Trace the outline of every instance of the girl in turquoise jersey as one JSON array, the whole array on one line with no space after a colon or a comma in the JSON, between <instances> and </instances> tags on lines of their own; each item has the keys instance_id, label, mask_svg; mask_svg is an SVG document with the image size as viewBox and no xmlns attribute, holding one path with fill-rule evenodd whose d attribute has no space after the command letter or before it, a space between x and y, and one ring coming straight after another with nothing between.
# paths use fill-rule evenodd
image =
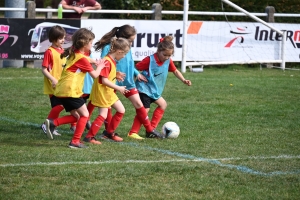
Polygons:
<instances>
[{"instance_id":1,"label":"girl in turquoise jersey","mask_svg":"<svg viewBox=\"0 0 300 200\"><path fill-rule=\"evenodd\" d=\"M151 121L151 126L156 128L158 124L162 118L165 110L167 106L167 104L162 95L164 89L168 74L168 72L172 72L177 78L185 84L189 86L191 85L191 81L184 78L180 71L178 71L171 58L174 52L174 44L172 43L173 37L171 36L166 36L162 38L158 44L156 53L143 59L141 62L137 63L136 68L141 71L143 75L147 78L147 81L136 81L136 86L139 92L140 97L143 104L147 111L149 113L151 103L157 104L157 106L153 113ZM135 118L130 132L139 132L141 125L136 116Z\"/></svg>"}]
</instances>

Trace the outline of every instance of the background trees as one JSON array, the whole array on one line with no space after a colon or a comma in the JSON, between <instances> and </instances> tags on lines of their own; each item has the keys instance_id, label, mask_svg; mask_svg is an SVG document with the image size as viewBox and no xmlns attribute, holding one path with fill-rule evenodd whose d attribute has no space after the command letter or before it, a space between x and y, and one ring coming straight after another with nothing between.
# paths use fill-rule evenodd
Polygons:
<instances>
[{"instance_id":1,"label":"background trees","mask_svg":"<svg viewBox=\"0 0 300 200\"><path fill-rule=\"evenodd\" d=\"M134 10L150 10L153 3L160 3L164 10L183 10L184 0L96 0L101 4L103 9ZM261 13L265 12L265 8L268 6L272 6L275 7L277 13L300 13L300 7L299 0L253 0L249 1L241 0L232 0L232 2L237 4L246 10L250 12ZM189 9L192 11L214 11L218 12L222 11L222 7L221 0L189 0ZM149 19L152 17L149 15L133 14L98 14L97 17L105 18L110 19ZM191 20L201 20L224 21L224 16L199 16L193 15L188 17ZM44 7L50 6L56 8L60 0L35 0L37 7ZM276 18L276 22L295 22L299 23L300 19L294 18ZM182 20L182 15L163 15L163 19L168 20ZM230 17L227 19L234 21L247 21L250 20L243 17ZM225 4L224 4L225 11L230 12L238 12ZM4 7L6 0L0 0L0 7Z\"/></svg>"}]
</instances>

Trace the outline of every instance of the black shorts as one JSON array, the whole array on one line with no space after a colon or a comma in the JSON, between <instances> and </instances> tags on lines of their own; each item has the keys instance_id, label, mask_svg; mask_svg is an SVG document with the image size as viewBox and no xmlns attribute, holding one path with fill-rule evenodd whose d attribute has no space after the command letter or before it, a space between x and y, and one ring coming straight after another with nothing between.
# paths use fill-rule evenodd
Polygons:
<instances>
[{"instance_id":1,"label":"black shorts","mask_svg":"<svg viewBox=\"0 0 300 200\"><path fill-rule=\"evenodd\" d=\"M156 101L157 100L150 97L146 94L142 93L139 93L140 98L145 108L150 108L150 104Z\"/></svg>"},{"instance_id":2,"label":"black shorts","mask_svg":"<svg viewBox=\"0 0 300 200\"><path fill-rule=\"evenodd\" d=\"M59 98L55 96L53 94L51 98L50 96L50 100L51 106L52 108L58 105L62 105L62 103L60 99L61 98Z\"/></svg>"},{"instance_id":3,"label":"black shorts","mask_svg":"<svg viewBox=\"0 0 300 200\"><path fill-rule=\"evenodd\" d=\"M75 109L76 109L80 108L84 103L85 105L85 101L82 97L76 98L68 97L66 98L59 98L67 113L68 112L69 112Z\"/></svg>"}]
</instances>

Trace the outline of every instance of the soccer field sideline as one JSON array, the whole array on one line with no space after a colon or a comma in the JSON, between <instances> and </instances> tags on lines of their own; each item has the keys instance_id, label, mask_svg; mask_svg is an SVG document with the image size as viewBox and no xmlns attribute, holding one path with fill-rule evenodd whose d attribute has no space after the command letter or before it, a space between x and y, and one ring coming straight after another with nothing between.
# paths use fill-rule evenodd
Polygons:
<instances>
[{"instance_id":1,"label":"soccer field sideline","mask_svg":"<svg viewBox=\"0 0 300 200\"><path fill-rule=\"evenodd\" d=\"M222 161L237 160L249 160L253 159L257 160L278 159L300 159L300 155L288 155L266 156L251 156L243 158L238 157L222 158L208 158L198 157L193 155L176 152L163 149L146 146L142 146L136 143L130 142L120 142L119 145L126 145L131 146L137 148L144 149L182 158L183 159L161 160L126 160L122 161L120 160L100 161L96 161L92 162L88 161L84 162L50 162L48 163L44 162L22 163L14 163L0 164L0 167L7 167L30 166L35 166L66 165L75 164L79 165L83 164L84 165L97 165L115 163L155 163L178 162L205 162L216 165L220 167L226 167L224 168L234 169L249 174L266 176L283 175L300 174L300 170L288 171L276 171L265 173L267 172L258 171L249 167L240 165L226 164L222 163ZM6 121L26 125L32 126L40 128L40 125L35 123L19 121L5 117L0 117L0 121Z\"/></svg>"}]
</instances>

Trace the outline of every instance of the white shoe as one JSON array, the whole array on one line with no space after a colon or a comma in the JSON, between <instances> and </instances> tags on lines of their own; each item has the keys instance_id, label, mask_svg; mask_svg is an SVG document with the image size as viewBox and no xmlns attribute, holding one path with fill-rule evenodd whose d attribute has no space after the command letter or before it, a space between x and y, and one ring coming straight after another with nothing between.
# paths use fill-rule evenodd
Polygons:
<instances>
[{"instance_id":1,"label":"white shoe","mask_svg":"<svg viewBox=\"0 0 300 200\"><path fill-rule=\"evenodd\" d=\"M47 134L46 129L46 125L44 123L40 126L44 133ZM56 129L53 131L53 135L60 136L62 135L59 133L58 132Z\"/></svg>"}]
</instances>

